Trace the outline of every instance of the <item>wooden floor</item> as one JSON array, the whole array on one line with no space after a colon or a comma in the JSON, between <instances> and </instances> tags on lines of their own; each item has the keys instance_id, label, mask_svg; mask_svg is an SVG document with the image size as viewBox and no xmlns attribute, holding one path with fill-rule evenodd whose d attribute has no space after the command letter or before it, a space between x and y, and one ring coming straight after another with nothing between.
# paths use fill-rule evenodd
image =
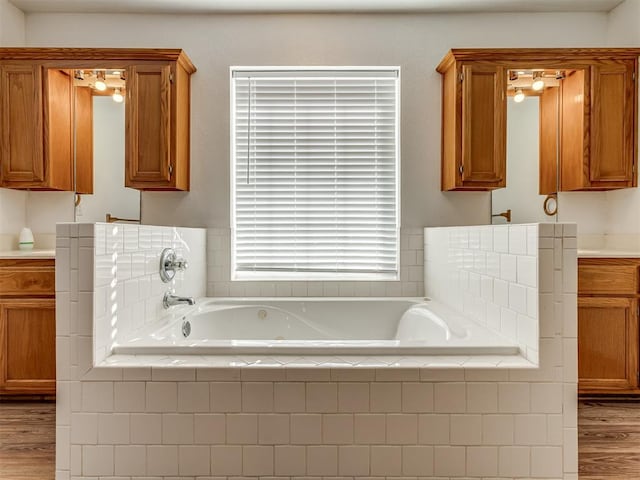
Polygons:
<instances>
[{"instance_id":1,"label":"wooden floor","mask_svg":"<svg viewBox=\"0 0 640 480\"><path fill-rule=\"evenodd\" d=\"M54 478L55 446L55 403L33 402L8 402L0 401L0 480L49 480Z\"/></svg>"},{"instance_id":2,"label":"wooden floor","mask_svg":"<svg viewBox=\"0 0 640 480\"><path fill-rule=\"evenodd\" d=\"M579 480L625 480L640 479L640 399L631 401L581 401L579 405L578 428L579 456Z\"/></svg>"},{"instance_id":3,"label":"wooden floor","mask_svg":"<svg viewBox=\"0 0 640 480\"><path fill-rule=\"evenodd\" d=\"M640 400L635 401L581 401L579 405L578 431L580 480L627 480L640 479ZM0 480L48 480L54 478L55 408L54 403L28 403L0 402Z\"/></svg>"}]
</instances>

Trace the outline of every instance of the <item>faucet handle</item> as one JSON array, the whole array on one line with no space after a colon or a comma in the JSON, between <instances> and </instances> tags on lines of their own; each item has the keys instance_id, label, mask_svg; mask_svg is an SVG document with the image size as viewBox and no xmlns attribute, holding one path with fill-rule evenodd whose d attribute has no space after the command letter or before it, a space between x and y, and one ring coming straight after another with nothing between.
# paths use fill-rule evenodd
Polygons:
<instances>
[{"instance_id":1,"label":"faucet handle","mask_svg":"<svg viewBox=\"0 0 640 480\"><path fill-rule=\"evenodd\" d=\"M188 268L188 263L186 259L177 257L177 256L173 248L165 248L161 254L159 270L159 274L161 279L164 283L168 283L174 278L177 271L182 271Z\"/></svg>"}]
</instances>

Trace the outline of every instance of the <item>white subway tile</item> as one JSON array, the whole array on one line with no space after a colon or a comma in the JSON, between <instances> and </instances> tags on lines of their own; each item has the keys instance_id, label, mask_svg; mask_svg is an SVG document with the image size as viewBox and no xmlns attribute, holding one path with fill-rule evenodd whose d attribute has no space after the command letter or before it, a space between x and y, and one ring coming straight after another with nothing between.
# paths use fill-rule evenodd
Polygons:
<instances>
[{"instance_id":1,"label":"white subway tile","mask_svg":"<svg viewBox=\"0 0 640 480\"><path fill-rule=\"evenodd\" d=\"M382 383L372 383L370 386L371 412L400 412L402 409L402 388L400 383L390 382L386 382Z\"/></svg>"},{"instance_id":2,"label":"white subway tile","mask_svg":"<svg viewBox=\"0 0 640 480\"><path fill-rule=\"evenodd\" d=\"M449 446L436 446L434 449L434 474L438 476L461 477L465 475L466 471L466 462L465 447Z\"/></svg>"},{"instance_id":3,"label":"white subway tile","mask_svg":"<svg viewBox=\"0 0 640 480\"><path fill-rule=\"evenodd\" d=\"M100 414L98 417L98 444L128 444L130 441L130 427L129 414L120 414L111 413L107 414Z\"/></svg>"},{"instance_id":4,"label":"white subway tile","mask_svg":"<svg viewBox=\"0 0 640 480\"><path fill-rule=\"evenodd\" d=\"M337 412L337 383L315 383L311 382L306 384L306 407L308 412L327 412L325 413Z\"/></svg>"},{"instance_id":5,"label":"white subway tile","mask_svg":"<svg viewBox=\"0 0 640 480\"><path fill-rule=\"evenodd\" d=\"M194 443L199 444L222 444L226 443L226 418L224 414L194 414Z\"/></svg>"},{"instance_id":6,"label":"white subway tile","mask_svg":"<svg viewBox=\"0 0 640 480\"><path fill-rule=\"evenodd\" d=\"M179 476L189 475L198 476L209 475L210 471L210 447L202 445L180 445L178 450L179 472Z\"/></svg>"},{"instance_id":7,"label":"white subway tile","mask_svg":"<svg viewBox=\"0 0 640 480\"><path fill-rule=\"evenodd\" d=\"M307 460L307 475L330 476L335 476L338 472L338 463L337 446L321 445L323 446L308 446L306 454Z\"/></svg>"},{"instance_id":8,"label":"white subway tile","mask_svg":"<svg viewBox=\"0 0 640 480\"><path fill-rule=\"evenodd\" d=\"M434 407L435 412L450 413L460 413L466 411L466 385L463 383L437 383L434 387L434 396L435 400Z\"/></svg>"},{"instance_id":9,"label":"white subway tile","mask_svg":"<svg viewBox=\"0 0 640 480\"><path fill-rule=\"evenodd\" d=\"M387 445L383 446L373 445L371 448L371 463L370 468L372 476L400 476L402 473L402 447L398 446L393 446Z\"/></svg>"},{"instance_id":10,"label":"white subway tile","mask_svg":"<svg viewBox=\"0 0 640 480\"><path fill-rule=\"evenodd\" d=\"M162 414L162 444L192 444L194 441L194 418L192 414Z\"/></svg>"},{"instance_id":11,"label":"white subway tile","mask_svg":"<svg viewBox=\"0 0 640 480\"><path fill-rule=\"evenodd\" d=\"M338 474L342 476L354 476L356 477L368 475L370 470L370 464L369 447L365 445L350 445L346 446L339 446L338 451Z\"/></svg>"},{"instance_id":12,"label":"white subway tile","mask_svg":"<svg viewBox=\"0 0 640 480\"><path fill-rule=\"evenodd\" d=\"M95 413L72 413L71 418L70 441L74 444L96 444L98 437L98 415Z\"/></svg>"},{"instance_id":13,"label":"white subway tile","mask_svg":"<svg viewBox=\"0 0 640 480\"><path fill-rule=\"evenodd\" d=\"M273 411L273 383L269 382L242 382L242 410L245 412L268 412Z\"/></svg>"},{"instance_id":14,"label":"white subway tile","mask_svg":"<svg viewBox=\"0 0 640 480\"><path fill-rule=\"evenodd\" d=\"M242 394L240 382L218 382L216 383L211 383L210 391L211 411L216 412L238 412L242 411Z\"/></svg>"},{"instance_id":15,"label":"white subway tile","mask_svg":"<svg viewBox=\"0 0 640 480\"><path fill-rule=\"evenodd\" d=\"M146 412L175 412L177 409L177 384L169 382L148 382L146 385Z\"/></svg>"},{"instance_id":16,"label":"white subway tile","mask_svg":"<svg viewBox=\"0 0 640 480\"><path fill-rule=\"evenodd\" d=\"M146 468L146 447L142 446L128 445L119 445L115 447L115 464L114 473L118 476L131 476L140 477L145 475L147 471Z\"/></svg>"},{"instance_id":17,"label":"white subway tile","mask_svg":"<svg viewBox=\"0 0 640 480\"><path fill-rule=\"evenodd\" d=\"M498 383L498 399L499 411L502 413L529 413L530 409L530 385L527 383L519 383L514 382L510 383Z\"/></svg>"},{"instance_id":18,"label":"white subway tile","mask_svg":"<svg viewBox=\"0 0 640 480\"><path fill-rule=\"evenodd\" d=\"M130 419L130 436L132 444L159 444L162 440L162 416L159 414L131 414Z\"/></svg>"},{"instance_id":19,"label":"white subway tile","mask_svg":"<svg viewBox=\"0 0 640 480\"><path fill-rule=\"evenodd\" d=\"M480 446L471 446L467 448L466 457L466 475L474 477L490 477L498 474L498 447Z\"/></svg>"},{"instance_id":20,"label":"white subway tile","mask_svg":"<svg viewBox=\"0 0 640 480\"><path fill-rule=\"evenodd\" d=\"M538 478L561 477L563 473L563 455L562 448L550 446L531 447L531 475Z\"/></svg>"},{"instance_id":21,"label":"white subway tile","mask_svg":"<svg viewBox=\"0 0 640 480\"><path fill-rule=\"evenodd\" d=\"M421 414L418 419L418 441L420 444L433 445L447 445L450 441L450 420L449 415L443 414Z\"/></svg>"},{"instance_id":22,"label":"white subway tile","mask_svg":"<svg viewBox=\"0 0 640 480\"><path fill-rule=\"evenodd\" d=\"M257 444L258 438L258 418L257 414L228 414L226 417L226 435L227 443L234 444L242 444L246 445Z\"/></svg>"},{"instance_id":23,"label":"white subway tile","mask_svg":"<svg viewBox=\"0 0 640 480\"><path fill-rule=\"evenodd\" d=\"M451 431L451 436L450 441L452 445L478 445L482 443L482 415L451 415L450 421Z\"/></svg>"},{"instance_id":24,"label":"white subway tile","mask_svg":"<svg viewBox=\"0 0 640 480\"><path fill-rule=\"evenodd\" d=\"M114 447L102 445L92 446L86 445L82 447L82 471L84 476L106 476L113 475L114 471Z\"/></svg>"},{"instance_id":25,"label":"white subway tile","mask_svg":"<svg viewBox=\"0 0 640 480\"><path fill-rule=\"evenodd\" d=\"M386 416L383 414L354 414L354 439L355 443L378 444L384 444L386 440Z\"/></svg>"},{"instance_id":26,"label":"white subway tile","mask_svg":"<svg viewBox=\"0 0 640 480\"><path fill-rule=\"evenodd\" d=\"M515 445L545 445L547 437L547 427L546 416L539 414L535 415L514 415L515 427Z\"/></svg>"},{"instance_id":27,"label":"white subway tile","mask_svg":"<svg viewBox=\"0 0 640 480\"><path fill-rule=\"evenodd\" d=\"M113 411L113 400L114 396L113 391L113 383L109 382L82 382L82 411L105 412L109 412Z\"/></svg>"},{"instance_id":28,"label":"white subway tile","mask_svg":"<svg viewBox=\"0 0 640 480\"><path fill-rule=\"evenodd\" d=\"M364 382L350 383L340 382L342 383L338 383L338 410L341 412L367 412L369 409L369 384Z\"/></svg>"},{"instance_id":29,"label":"white subway tile","mask_svg":"<svg viewBox=\"0 0 640 480\"><path fill-rule=\"evenodd\" d=\"M469 413L494 413L498 411L498 391L497 384L493 383L484 382L482 383L466 383L467 405L466 411Z\"/></svg>"},{"instance_id":30,"label":"white subway tile","mask_svg":"<svg viewBox=\"0 0 640 480\"><path fill-rule=\"evenodd\" d=\"M514 415L501 415L482 415L482 443L485 445L509 445L514 443Z\"/></svg>"},{"instance_id":31,"label":"white subway tile","mask_svg":"<svg viewBox=\"0 0 640 480\"><path fill-rule=\"evenodd\" d=\"M180 382L178 385L178 412L205 412L209 411L210 402L209 399L209 384L202 382Z\"/></svg>"},{"instance_id":32,"label":"white subway tile","mask_svg":"<svg viewBox=\"0 0 640 480\"><path fill-rule=\"evenodd\" d=\"M493 302L497 305L504 307L507 307L509 304L509 284L505 281L497 279L494 279L493 290Z\"/></svg>"},{"instance_id":33,"label":"white subway tile","mask_svg":"<svg viewBox=\"0 0 640 480\"><path fill-rule=\"evenodd\" d=\"M178 455L178 447L174 445L168 446L153 445L147 447L147 474L161 476L178 475L178 468L179 464Z\"/></svg>"},{"instance_id":34,"label":"white subway tile","mask_svg":"<svg viewBox=\"0 0 640 480\"><path fill-rule=\"evenodd\" d=\"M525 314L526 316L527 310L527 292L526 288L520 285L515 284L511 283L509 286L509 308L521 314Z\"/></svg>"},{"instance_id":35,"label":"white subway tile","mask_svg":"<svg viewBox=\"0 0 640 480\"><path fill-rule=\"evenodd\" d=\"M290 436L290 428L289 415L281 414L260 414L258 418L258 443L263 444L288 444Z\"/></svg>"},{"instance_id":36,"label":"white subway tile","mask_svg":"<svg viewBox=\"0 0 640 480\"><path fill-rule=\"evenodd\" d=\"M278 445L274 447L275 475L280 476L304 476L306 473L306 449L304 446L282 445Z\"/></svg>"},{"instance_id":37,"label":"white subway tile","mask_svg":"<svg viewBox=\"0 0 640 480\"><path fill-rule=\"evenodd\" d=\"M515 282L517 279L517 262L518 258L516 255L506 254L502 254L500 257L500 279L510 282Z\"/></svg>"},{"instance_id":38,"label":"white subway tile","mask_svg":"<svg viewBox=\"0 0 640 480\"><path fill-rule=\"evenodd\" d=\"M318 414L292 414L290 417L291 439L290 438L292 444L318 444L322 443L322 416Z\"/></svg>"},{"instance_id":39,"label":"white subway tile","mask_svg":"<svg viewBox=\"0 0 640 480\"><path fill-rule=\"evenodd\" d=\"M434 391L433 384L413 382L411 383L402 383L402 411L406 413L420 413L433 411L434 407Z\"/></svg>"},{"instance_id":40,"label":"white subway tile","mask_svg":"<svg viewBox=\"0 0 640 480\"><path fill-rule=\"evenodd\" d=\"M509 253L509 231L507 226L502 228L493 228L493 250L500 253Z\"/></svg>"},{"instance_id":41,"label":"white subway tile","mask_svg":"<svg viewBox=\"0 0 640 480\"><path fill-rule=\"evenodd\" d=\"M242 475L243 459L242 446L222 445L215 445L211 447L211 475L228 476L237 476Z\"/></svg>"},{"instance_id":42,"label":"white subway tile","mask_svg":"<svg viewBox=\"0 0 640 480\"><path fill-rule=\"evenodd\" d=\"M387 436L386 444L397 445L416 444L418 440L418 416L415 414L387 414L386 438Z\"/></svg>"}]
</instances>

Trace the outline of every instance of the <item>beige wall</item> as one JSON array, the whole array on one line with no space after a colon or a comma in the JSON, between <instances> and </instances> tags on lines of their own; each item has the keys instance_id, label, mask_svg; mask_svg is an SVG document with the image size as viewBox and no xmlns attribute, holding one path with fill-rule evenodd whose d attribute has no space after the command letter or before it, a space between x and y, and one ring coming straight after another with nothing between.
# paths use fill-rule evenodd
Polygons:
<instances>
[{"instance_id":1,"label":"beige wall","mask_svg":"<svg viewBox=\"0 0 640 480\"><path fill-rule=\"evenodd\" d=\"M229 65L400 65L402 69L402 192L402 225L406 227L476 224L489 222L489 193L440 193L440 79L434 68L447 50L453 47L523 47L602 46L606 44L607 14L569 14L333 15L105 15L33 14L27 16L27 44L34 46L178 47L185 49L199 70L192 79L192 189L190 193L147 193L143 195L142 213L145 223L224 227L229 225Z\"/></svg>"}]
</instances>

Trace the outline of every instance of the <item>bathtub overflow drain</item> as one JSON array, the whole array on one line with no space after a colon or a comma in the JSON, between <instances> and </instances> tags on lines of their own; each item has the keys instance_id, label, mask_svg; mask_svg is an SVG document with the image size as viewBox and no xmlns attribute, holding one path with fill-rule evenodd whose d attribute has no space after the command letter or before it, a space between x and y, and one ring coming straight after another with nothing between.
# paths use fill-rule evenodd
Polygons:
<instances>
[{"instance_id":1,"label":"bathtub overflow drain","mask_svg":"<svg viewBox=\"0 0 640 480\"><path fill-rule=\"evenodd\" d=\"M260 309L258 312L258 318L263 319L265 319L267 316L267 311L263 309Z\"/></svg>"},{"instance_id":2,"label":"bathtub overflow drain","mask_svg":"<svg viewBox=\"0 0 640 480\"><path fill-rule=\"evenodd\" d=\"M191 326L189 321L184 321L182 324L182 333L185 338L186 338L190 335L191 331Z\"/></svg>"}]
</instances>

